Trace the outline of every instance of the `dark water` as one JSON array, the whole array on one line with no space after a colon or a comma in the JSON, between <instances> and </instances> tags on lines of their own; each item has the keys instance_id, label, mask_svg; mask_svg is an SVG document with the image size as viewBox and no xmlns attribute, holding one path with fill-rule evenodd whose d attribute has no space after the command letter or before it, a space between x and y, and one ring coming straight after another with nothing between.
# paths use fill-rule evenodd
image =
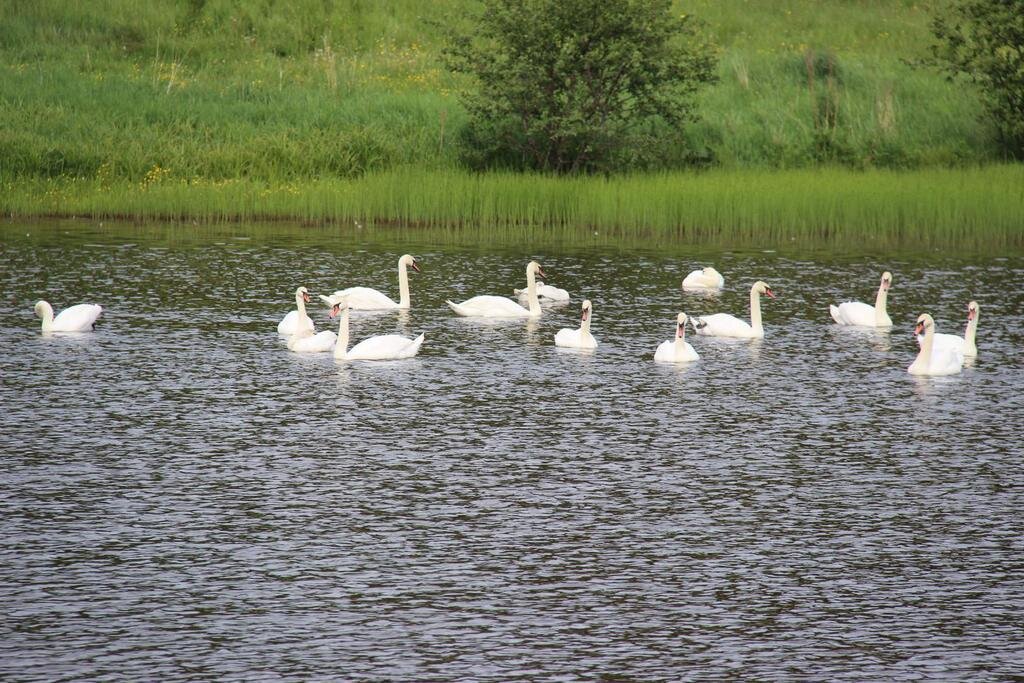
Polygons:
<instances>
[{"instance_id":1,"label":"dark water","mask_svg":"<svg viewBox=\"0 0 1024 683\"><path fill-rule=\"evenodd\" d=\"M0 229L0 451L0 678L8 680L581 680L608 679L1003 680L1024 674L1024 361L1024 259L1019 256L724 249L653 245L461 244L453 236L350 233L294 228L177 231L5 224ZM336 363L330 355L294 356L274 331L300 283L319 293L363 283L398 297L394 263L404 251L417 255L425 272L412 275L412 312L354 316L353 341L381 332L427 333L419 358L393 363ZM672 336L675 313L745 312L749 285L765 279L780 297L764 304L764 341L690 340L703 358L688 368L653 363L656 344ZM551 310L538 322L483 323L454 317L443 299L512 292L531 257L574 296L571 306ZM932 312L941 331L962 331L966 302L981 302L978 361L958 376L922 380L904 372L916 353L910 330L919 312ZM871 302L882 269L894 272L891 333L839 329L828 319L827 304L851 297ZM107 310L93 335L43 337L31 308L39 297L61 308L77 302L99 302ZM557 329L576 325L582 297L592 299L598 351L587 355L552 347ZM711 261L725 274L727 287L718 297L683 294L678 285L689 269ZM325 310L313 305L317 325L326 329Z\"/></svg>"}]
</instances>

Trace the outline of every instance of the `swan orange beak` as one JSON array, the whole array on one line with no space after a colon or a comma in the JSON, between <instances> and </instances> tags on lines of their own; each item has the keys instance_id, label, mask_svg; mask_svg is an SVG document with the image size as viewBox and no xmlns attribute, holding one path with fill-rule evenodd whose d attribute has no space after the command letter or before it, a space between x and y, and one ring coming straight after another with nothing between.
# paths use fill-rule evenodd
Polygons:
<instances>
[{"instance_id":1,"label":"swan orange beak","mask_svg":"<svg viewBox=\"0 0 1024 683\"><path fill-rule=\"evenodd\" d=\"M677 330L676 337L681 338L685 336L685 323L677 324Z\"/></svg>"},{"instance_id":2,"label":"swan orange beak","mask_svg":"<svg viewBox=\"0 0 1024 683\"><path fill-rule=\"evenodd\" d=\"M329 318L333 318L340 314L340 304L334 304L331 309L329 313Z\"/></svg>"},{"instance_id":3,"label":"swan orange beak","mask_svg":"<svg viewBox=\"0 0 1024 683\"><path fill-rule=\"evenodd\" d=\"M924 326L924 322L918 322L915 327L914 331L914 335L922 334L924 330L925 324Z\"/></svg>"},{"instance_id":4,"label":"swan orange beak","mask_svg":"<svg viewBox=\"0 0 1024 683\"><path fill-rule=\"evenodd\" d=\"M411 264L411 266L417 273L422 272L419 266L415 260L413 260Z\"/></svg>"},{"instance_id":5,"label":"swan orange beak","mask_svg":"<svg viewBox=\"0 0 1024 683\"><path fill-rule=\"evenodd\" d=\"M777 297L776 296L770 288L767 288L765 292L766 295L770 298L774 299Z\"/></svg>"},{"instance_id":6,"label":"swan orange beak","mask_svg":"<svg viewBox=\"0 0 1024 683\"><path fill-rule=\"evenodd\" d=\"M974 319L976 315L976 313L975 309L968 308L968 313L967 320L970 321Z\"/></svg>"},{"instance_id":7,"label":"swan orange beak","mask_svg":"<svg viewBox=\"0 0 1024 683\"><path fill-rule=\"evenodd\" d=\"M590 312L590 311L589 307L588 309L583 309L581 319L584 323L588 320Z\"/></svg>"},{"instance_id":8,"label":"swan orange beak","mask_svg":"<svg viewBox=\"0 0 1024 683\"><path fill-rule=\"evenodd\" d=\"M310 301L310 297L308 293L304 292L303 294L303 298L304 302L309 303Z\"/></svg>"}]
</instances>

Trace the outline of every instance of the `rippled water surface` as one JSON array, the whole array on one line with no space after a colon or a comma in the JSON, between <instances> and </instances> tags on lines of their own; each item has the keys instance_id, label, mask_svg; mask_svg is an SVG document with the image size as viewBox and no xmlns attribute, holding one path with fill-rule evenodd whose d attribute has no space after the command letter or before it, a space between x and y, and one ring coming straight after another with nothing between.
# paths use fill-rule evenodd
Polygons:
<instances>
[{"instance_id":1,"label":"rippled water surface","mask_svg":"<svg viewBox=\"0 0 1024 683\"><path fill-rule=\"evenodd\" d=\"M1017 256L725 249L604 243L479 245L447 235L323 231L296 227L189 230L7 224L0 227L0 451L0 678L15 680L175 679L524 680L632 679L1001 680L1024 673L1024 296L1024 258ZM328 354L297 356L275 332L300 283L315 293L361 283L397 296L395 262L406 251L418 256L424 273L412 275L411 312L353 315L352 339L389 332L427 335L418 358L392 363L338 363ZM749 285L765 279L780 297L764 303L764 341L689 339L703 358L687 368L654 364L653 349L672 335L675 314L746 311ZM511 294L532 257L574 300L533 322L483 322L456 318L443 302L476 294ZM916 352L910 331L919 312L932 312L941 331L962 332L966 302L981 303L978 360L958 376L922 380L905 373ZM839 329L828 317L827 304L852 297L871 302L883 269L894 272L890 332ZM42 336L31 306L42 297L55 305L100 302L106 313L91 335ZM577 324L580 299L593 300L596 353L555 349L554 332ZM689 269L713 262L727 279L716 297L683 293L678 285ZM318 328L334 329L321 306L312 304Z\"/></svg>"}]
</instances>

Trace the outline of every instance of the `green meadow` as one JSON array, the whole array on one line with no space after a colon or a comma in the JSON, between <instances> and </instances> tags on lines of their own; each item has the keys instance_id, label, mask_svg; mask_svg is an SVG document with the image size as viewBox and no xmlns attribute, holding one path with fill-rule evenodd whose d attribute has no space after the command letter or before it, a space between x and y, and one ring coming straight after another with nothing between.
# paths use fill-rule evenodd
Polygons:
<instances>
[{"instance_id":1,"label":"green meadow","mask_svg":"<svg viewBox=\"0 0 1024 683\"><path fill-rule=\"evenodd\" d=\"M226 220L253 218L507 226L539 223L563 229L601 228L628 233L651 231L699 237L704 233L853 235L1022 245L1022 167L1004 163L976 93L918 64L928 56L929 22L946 1L749 0L677 2L678 12L697 15L720 48L719 81L700 96L701 120L687 129L685 142L666 146L663 167L609 178L554 178L466 168L460 132L467 119L456 94L469 85L445 71L440 58L444 27L464 21L469 0L353 0L237 3L231 0L138 3L128 0L0 0L4 16L0 35L0 211L13 216L39 215Z\"/></svg>"}]
</instances>

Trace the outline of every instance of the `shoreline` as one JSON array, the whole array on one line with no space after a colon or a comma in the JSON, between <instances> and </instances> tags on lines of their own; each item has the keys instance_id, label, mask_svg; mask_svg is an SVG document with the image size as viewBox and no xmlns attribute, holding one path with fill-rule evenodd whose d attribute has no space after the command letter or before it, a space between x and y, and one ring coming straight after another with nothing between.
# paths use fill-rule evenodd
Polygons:
<instances>
[{"instance_id":1,"label":"shoreline","mask_svg":"<svg viewBox=\"0 0 1024 683\"><path fill-rule=\"evenodd\" d=\"M837 244L873 240L908 246L1024 249L1024 164L1005 164L980 167L902 171L855 171L841 168L683 172L605 177L562 177L494 172L481 174L413 168L366 175L355 179L306 179L291 181L177 179L170 174L153 183L112 182L85 178L5 179L0 210L6 219L66 219L213 224L294 222L310 226L355 224L373 227L475 231L539 230L568 237L592 230L624 238L757 241L816 240Z\"/></svg>"}]
</instances>

